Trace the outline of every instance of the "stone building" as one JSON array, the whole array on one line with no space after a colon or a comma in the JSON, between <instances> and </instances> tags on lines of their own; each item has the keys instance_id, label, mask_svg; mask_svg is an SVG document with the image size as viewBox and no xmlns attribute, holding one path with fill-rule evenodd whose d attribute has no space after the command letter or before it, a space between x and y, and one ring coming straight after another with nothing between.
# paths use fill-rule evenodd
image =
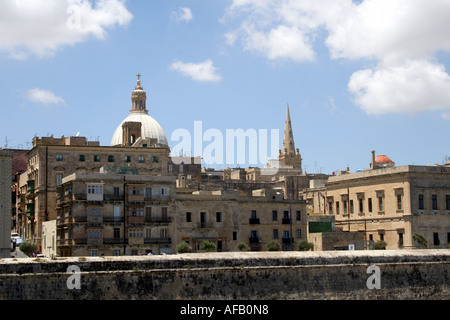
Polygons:
<instances>
[{"instance_id":1,"label":"stone building","mask_svg":"<svg viewBox=\"0 0 450 320\"><path fill-rule=\"evenodd\" d=\"M192 194L178 194L175 201L175 209L174 238L176 243L187 242L194 252L199 252L203 241L207 240L214 243L218 251L237 251L237 245L242 242L246 244L248 250L257 251L265 251L268 243L272 240L278 242L282 250L288 251L292 249L297 251L297 245L300 240L306 240L307 232L305 202L301 200L287 200L280 194L271 189L253 190L251 195L242 194L237 190L199 191Z\"/></svg>"},{"instance_id":2,"label":"stone building","mask_svg":"<svg viewBox=\"0 0 450 320\"><path fill-rule=\"evenodd\" d=\"M160 176L110 173L107 168L102 168L101 173L75 173L63 179L63 183L57 188L57 217L56 221L58 256L108 256L172 253L173 245L169 231L174 216L173 207L173 201L175 193L175 177L169 176Z\"/></svg>"},{"instance_id":3,"label":"stone building","mask_svg":"<svg viewBox=\"0 0 450 320\"><path fill-rule=\"evenodd\" d=\"M447 248L450 238L450 166L446 165L436 166L419 166L415 165L397 166L385 155L375 157L373 152L371 169L330 177L320 192L323 206L314 208L316 212L325 211L322 213L335 216L335 225L345 232L352 231L358 231L363 233L366 241L385 241L388 249L406 249L419 248L420 246L413 238L413 234L419 234L426 238L428 248ZM317 199L310 203L318 203Z\"/></svg>"},{"instance_id":4,"label":"stone building","mask_svg":"<svg viewBox=\"0 0 450 320\"><path fill-rule=\"evenodd\" d=\"M12 152L4 150L0 150L0 258L9 258L11 253L11 190L12 168Z\"/></svg>"},{"instance_id":5,"label":"stone building","mask_svg":"<svg viewBox=\"0 0 450 320\"><path fill-rule=\"evenodd\" d=\"M130 170L143 175L164 176L168 174L170 159L166 136L160 125L148 115L146 104L146 94L143 90L138 78L138 84L132 94L132 108L129 115L118 127L112 139L111 146L100 146L98 141L89 141L84 137L65 137L57 138L51 137L33 138L33 148L27 153L28 161L26 173L20 176L22 189L17 196L21 206L26 205L26 211L18 211L18 219L22 235L26 240L37 244L41 244L42 222L57 219L56 204L56 189L62 182L63 178L76 173L98 173L101 167L106 166L110 167L118 173L125 173ZM139 127L142 132L137 132Z\"/></svg>"}]
</instances>

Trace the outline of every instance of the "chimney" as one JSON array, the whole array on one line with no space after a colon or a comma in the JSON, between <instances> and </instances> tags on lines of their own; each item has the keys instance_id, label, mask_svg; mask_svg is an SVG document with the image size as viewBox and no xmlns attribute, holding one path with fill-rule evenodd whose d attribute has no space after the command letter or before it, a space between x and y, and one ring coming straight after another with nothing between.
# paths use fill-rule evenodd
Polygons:
<instances>
[{"instance_id":1,"label":"chimney","mask_svg":"<svg viewBox=\"0 0 450 320\"><path fill-rule=\"evenodd\" d=\"M371 169L375 169L375 151L371 151L372 155L372 158L370 167Z\"/></svg>"}]
</instances>

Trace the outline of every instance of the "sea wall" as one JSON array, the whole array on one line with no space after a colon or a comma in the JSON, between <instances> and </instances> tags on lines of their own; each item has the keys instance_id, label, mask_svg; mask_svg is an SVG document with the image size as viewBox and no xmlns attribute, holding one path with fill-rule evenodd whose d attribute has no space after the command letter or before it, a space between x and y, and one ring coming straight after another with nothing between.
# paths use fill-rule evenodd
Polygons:
<instances>
[{"instance_id":1,"label":"sea wall","mask_svg":"<svg viewBox=\"0 0 450 320\"><path fill-rule=\"evenodd\" d=\"M450 299L450 250L438 250L358 251L316 252L278 252L212 253L135 257L62 258L58 260L36 259L0 259L0 299L12 300L21 299L46 300L50 299L79 300L154 300L195 299L199 300L216 299L250 300L329 299Z\"/></svg>"}]
</instances>

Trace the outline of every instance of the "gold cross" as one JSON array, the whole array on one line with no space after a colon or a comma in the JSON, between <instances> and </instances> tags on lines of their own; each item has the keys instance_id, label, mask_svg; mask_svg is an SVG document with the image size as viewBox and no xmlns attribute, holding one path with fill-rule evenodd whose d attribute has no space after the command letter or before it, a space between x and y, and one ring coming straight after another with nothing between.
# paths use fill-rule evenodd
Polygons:
<instances>
[{"instance_id":1,"label":"gold cross","mask_svg":"<svg viewBox=\"0 0 450 320\"><path fill-rule=\"evenodd\" d=\"M143 76L139 73L137 75L139 81L141 76Z\"/></svg>"}]
</instances>

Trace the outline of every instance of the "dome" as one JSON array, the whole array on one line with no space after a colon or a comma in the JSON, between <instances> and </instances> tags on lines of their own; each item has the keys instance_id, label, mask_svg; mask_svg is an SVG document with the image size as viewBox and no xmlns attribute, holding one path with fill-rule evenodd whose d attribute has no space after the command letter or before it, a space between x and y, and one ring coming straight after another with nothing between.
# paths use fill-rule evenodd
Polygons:
<instances>
[{"instance_id":1,"label":"dome","mask_svg":"<svg viewBox=\"0 0 450 320\"><path fill-rule=\"evenodd\" d=\"M141 131L141 137L144 139L148 138L157 139L157 143L167 146L168 144L166 136L164 131L159 123L145 112L132 112L123 120L117 128L112 138L111 142L111 146L122 145L123 139L123 132L122 127L123 123L128 122L139 122L142 124Z\"/></svg>"},{"instance_id":2,"label":"dome","mask_svg":"<svg viewBox=\"0 0 450 320\"><path fill-rule=\"evenodd\" d=\"M120 124L117 128L111 140L111 146L120 146L127 145L131 146L135 142L135 138L146 139L156 139L156 143L167 147L168 144L166 136L161 126L155 119L148 115L146 94L141 85L141 79L140 81L141 74L138 74L137 84L132 94L132 108L129 114ZM130 135L125 137L125 141L124 143L123 134L124 130ZM126 122L125 129L122 127ZM140 127L137 123L141 123Z\"/></svg>"},{"instance_id":3,"label":"dome","mask_svg":"<svg viewBox=\"0 0 450 320\"><path fill-rule=\"evenodd\" d=\"M391 163L393 162L390 158L385 155L378 155L375 160L376 163Z\"/></svg>"}]
</instances>

